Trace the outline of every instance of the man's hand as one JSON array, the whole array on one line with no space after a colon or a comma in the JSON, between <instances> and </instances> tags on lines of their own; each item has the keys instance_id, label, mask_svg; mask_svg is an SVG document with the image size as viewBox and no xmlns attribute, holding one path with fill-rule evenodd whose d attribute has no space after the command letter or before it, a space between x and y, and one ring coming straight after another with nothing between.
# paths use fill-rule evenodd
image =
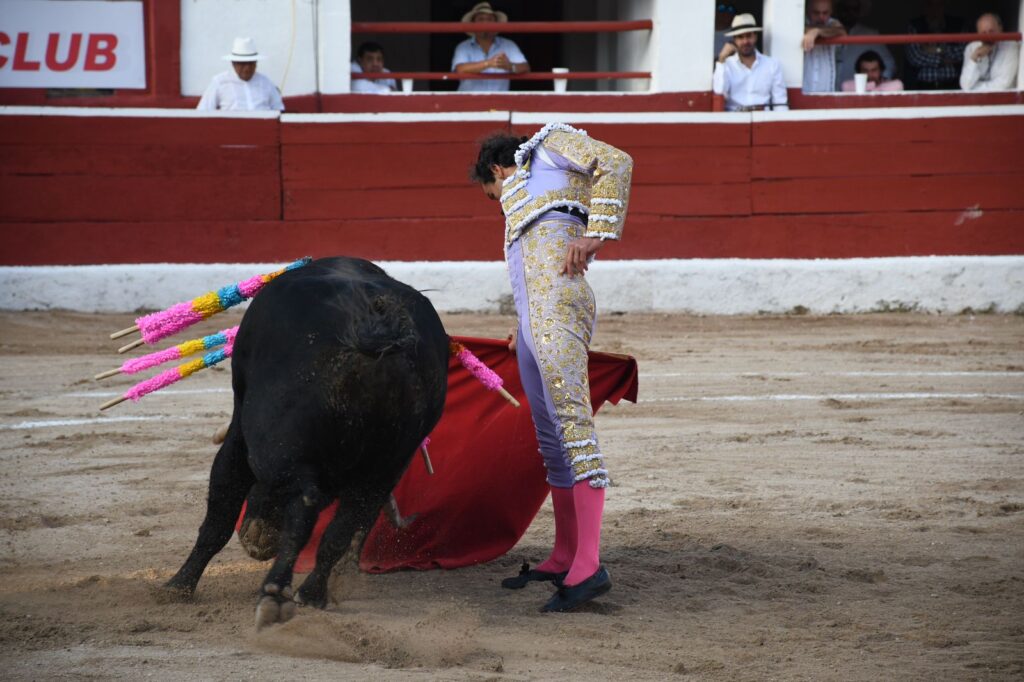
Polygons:
<instances>
[{"instance_id":1,"label":"man's hand","mask_svg":"<svg viewBox=\"0 0 1024 682\"><path fill-rule=\"evenodd\" d=\"M508 336L508 349L510 353L515 354L517 350L518 332L518 328L514 328Z\"/></svg>"},{"instance_id":2,"label":"man's hand","mask_svg":"<svg viewBox=\"0 0 1024 682\"><path fill-rule=\"evenodd\" d=\"M506 71L511 70L511 63L505 52L499 52L487 60L488 62L489 68L495 68Z\"/></svg>"},{"instance_id":3,"label":"man's hand","mask_svg":"<svg viewBox=\"0 0 1024 682\"><path fill-rule=\"evenodd\" d=\"M718 61L723 62L729 57L737 52L737 49L734 43L727 42L723 47L718 56Z\"/></svg>"},{"instance_id":4,"label":"man's hand","mask_svg":"<svg viewBox=\"0 0 1024 682\"><path fill-rule=\"evenodd\" d=\"M803 51L808 52L814 49L816 40L817 40L821 32L819 28L809 28L805 33L802 43Z\"/></svg>"},{"instance_id":5,"label":"man's hand","mask_svg":"<svg viewBox=\"0 0 1024 682\"><path fill-rule=\"evenodd\" d=\"M572 241L568 246L564 264L560 274L567 274L570 278L578 274L584 274L589 265L589 258L599 250L603 244L603 241L597 238L592 238L584 237Z\"/></svg>"},{"instance_id":6,"label":"man's hand","mask_svg":"<svg viewBox=\"0 0 1024 682\"><path fill-rule=\"evenodd\" d=\"M984 58L990 55L994 48L994 44L981 44L970 57L976 62L980 62Z\"/></svg>"}]
</instances>

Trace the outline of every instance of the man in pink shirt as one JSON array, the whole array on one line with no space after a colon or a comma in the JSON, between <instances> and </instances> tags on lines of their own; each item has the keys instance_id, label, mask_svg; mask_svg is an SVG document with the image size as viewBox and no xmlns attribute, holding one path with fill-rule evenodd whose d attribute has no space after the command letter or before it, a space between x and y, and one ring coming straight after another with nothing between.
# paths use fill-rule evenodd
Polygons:
<instances>
[{"instance_id":1,"label":"man in pink shirt","mask_svg":"<svg viewBox=\"0 0 1024 682\"><path fill-rule=\"evenodd\" d=\"M855 73L860 74L867 74L866 92L897 92L905 90L901 79L884 79L883 73L884 67L881 56L876 51L867 51L860 55L856 62ZM842 83L842 92L856 92L855 80L851 79Z\"/></svg>"}]
</instances>

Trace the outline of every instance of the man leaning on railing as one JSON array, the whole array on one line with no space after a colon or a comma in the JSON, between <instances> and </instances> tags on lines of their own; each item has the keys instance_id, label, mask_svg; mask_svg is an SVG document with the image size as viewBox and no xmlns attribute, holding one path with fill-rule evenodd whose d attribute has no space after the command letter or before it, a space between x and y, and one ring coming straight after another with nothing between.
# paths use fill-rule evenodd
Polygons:
<instances>
[{"instance_id":1,"label":"man leaning on railing","mask_svg":"<svg viewBox=\"0 0 1024 682\"><path fill-rule=\"evenodd\" d=\"M963 49L959 43L918 43L906 45L907 71L907 84L910 89L919 90L947 90L956 88L963 57ZM949 15L945 13L945 0L924 0L924 14L910 22L906 33L913 34L939 34L962 33L967 23L961 18Z\"/></svg>"},{"instance_id":2,"label":"man leaning on railing","mask_svg":"<svg viewBox=\"0 0 1024 682\"><path fill-rule=\"evenodd\" d=\"M452 71L471 74L507 72L517 74L530 72L529 63L515 42L489 31L469 32L470 38L460 43L455 50L452 62ZM507 15L492 8L489 2L480 2L462 17L462 22L472 22L503 23L507 22ZM509 91L509 81L504 79L461 80L458 91Z\"/></svg>"},{"instance_id":3,"label":"man leaning on railing","mask_svg":"<svg viewBox=\"0 0 1024 682\"><path fill-rule=\"evenodd\" d=\"M1013 89L1016 85L1019 60L1020 44L1015 42L996 42L976 41L968 44L964 51L963 66L960 77L960 87L966 91L989 91ZM977 21L976 30L978 34L994 34L1003 32L1002 20L992 13L983 14Z\"/></svg>"}]
</instances>

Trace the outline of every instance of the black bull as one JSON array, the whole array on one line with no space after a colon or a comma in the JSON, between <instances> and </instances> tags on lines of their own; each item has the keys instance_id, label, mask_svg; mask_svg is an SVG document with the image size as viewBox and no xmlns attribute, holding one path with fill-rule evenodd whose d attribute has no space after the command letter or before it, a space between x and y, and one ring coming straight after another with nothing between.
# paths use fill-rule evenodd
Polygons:
<instances>
[{"instance_id":1,"label":"black bull","mask_svg":"<svg viewBox=\"0 0 1024 682\"><path fill-rule=\"evenodd\" d=\"M277 556L263 584L257 623L272 622L290 617L291 583L295 561L309 538L320 511L337 497L341 500L339 511L324 533L317 552L315 568L294 594L294 601L323 608L327 600L327 583L332 569L350 547L354 534L370 529L419 446L441 418L447 388L448 338L434 308L424 296L367 261L339 257L318 260L278 277L253 300L240 325L232 358L234 409L227 435L212 464L206 515L194 547L186 562L165 587L177 594L191 595L208 563L229 541L244 501L249 498L248 518L263 515L277 532Z\"/></svg>"}]
</instances>

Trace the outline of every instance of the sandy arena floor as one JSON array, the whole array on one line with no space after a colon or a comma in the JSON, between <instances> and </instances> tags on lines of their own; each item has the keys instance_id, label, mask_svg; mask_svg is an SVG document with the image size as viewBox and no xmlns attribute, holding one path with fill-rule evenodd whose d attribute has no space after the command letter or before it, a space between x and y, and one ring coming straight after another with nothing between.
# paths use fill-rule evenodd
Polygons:
<instances>
[{"instance_id":1,"label":"sandy arena floor","mask_svg":"<svg viewBox=\"0 0 1024 682\"><path fill-rule=\"evenodd\" d=\"M151 592L183 562L202 518L213 430L227 419L230 403L228 370L213 370L136 404L123 404L101 418L95 408L128 380L91 381L92 374L117 365L107 333L130 324L130 316L6 312L0 315L0 665L5 679L124 679L475 680L578 679L1010 680L1024 676L1024 317L994 315L712 318L631 315L602 318L594 348L634 354L641 361L641 403L604 408L597 421L617 486L609 489L603 551L616 585L611 593L579 614L538 614L551 588L536 585L515 593L499 589L499 578L515 573L522 559L541 560L553 536L549 504L514 551L490 564L455 571L341 576L336 582L337 603L324 612L303 610L292 623L254 633L254 597L267 565L249 560L234 539L211 565L192 603L160 604ZM509 318L464 315L445 318L450 333L505 336Z\"/></svg>"}]
</instances>

